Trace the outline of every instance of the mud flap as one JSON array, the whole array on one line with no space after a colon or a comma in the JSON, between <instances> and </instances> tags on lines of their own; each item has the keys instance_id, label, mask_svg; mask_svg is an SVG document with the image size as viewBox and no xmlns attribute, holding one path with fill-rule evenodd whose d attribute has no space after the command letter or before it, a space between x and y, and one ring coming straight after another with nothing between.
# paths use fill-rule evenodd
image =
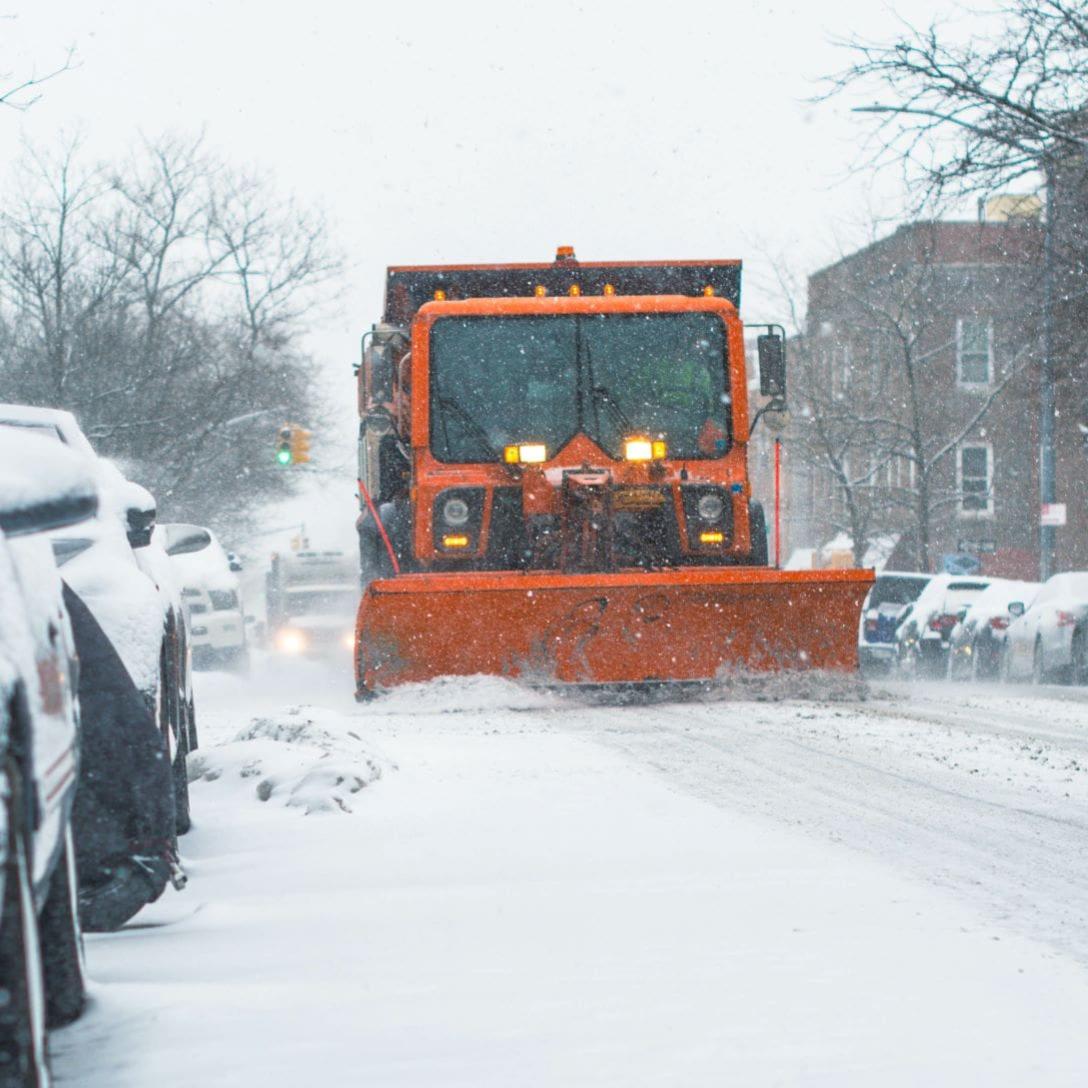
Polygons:
<instances>
[{"instance_id":1,"label":"mud flap","mask_svg":"<svg viewBox=\"0 0 1088 1088\"><path fill-rule=\"evenodd\" d=\"M843 671L857 669L857 628L861 604L874 578L872 570L786 572L761 568L691 568L661 572L569 575L558 573L413 574L371 583L362 599L357 624L356 682L359 694L445 675L491 674L543 682L610 684L712 680L730 670L826 669Z\"/></svg>"}]
</instances>

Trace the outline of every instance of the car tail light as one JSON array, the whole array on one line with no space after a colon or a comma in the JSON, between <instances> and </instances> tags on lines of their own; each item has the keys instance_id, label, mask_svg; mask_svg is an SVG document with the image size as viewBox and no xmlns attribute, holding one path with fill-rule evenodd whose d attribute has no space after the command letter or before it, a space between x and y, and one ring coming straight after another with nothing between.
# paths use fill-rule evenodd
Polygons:
<instances>
[{"instance_id":1,"label":"car tail light","mask_svg":"<svg viewBox=\"0 0 1088 1088\"><path fill-rule=\"evenodd\" d=\"M1077 622L1074 614L1060 610L1056 611L1056 623L1058 627L1070 626L1074 626Z\"/></svg>"},{"instance_id":2,"label":"car tail light","mask_svg":"<svg viewBox=\"0 0 1088 1088\"><path fill-rule=\"evenodd\" d=\"M955 626L958 621L957 614L947 614L935 614L930 620L928 625L931 630L943 632L949 631Z\"/></svg>"},{"instance_id":3,"label":"car tail light","mask_svg":"<svg viewBox=\"0 0 1088 1088\"><path fill-rule=\"evenodd\" d=\"M1008 616L994 616L989 621L989 626L996 630L1005 630L1009 625L1010 620Z\"/></svg>"},{"instance_id":4,"label":"car tail light","mask_svg":"<svg viewBox=\"0 0 1088 1088\"><path fill-rule=\"evenodd\" d=\"M866 618L864 629L867 634L876 633L878 629L879 623L876 618Z\"/></svg>"}]
</instances>

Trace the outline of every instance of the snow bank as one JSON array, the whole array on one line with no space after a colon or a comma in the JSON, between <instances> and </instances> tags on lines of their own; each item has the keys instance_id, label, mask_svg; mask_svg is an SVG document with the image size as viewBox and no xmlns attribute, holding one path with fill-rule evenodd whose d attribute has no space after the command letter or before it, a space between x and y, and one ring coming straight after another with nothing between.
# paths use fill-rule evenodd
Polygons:
<instances>
[{"instance_id":1,"label":"snow bank","mask_svg":"<svg viewBox=\"0 0 1088 1088\"><path fill-rule=\"evenodd\" d=\"M232 787L260 802L272 801L289 808L301 808L306 815L316 812L352 812L356 795L394 766L374 753L371 745L365 743L349 719L330 711L302 705L268 717L256 717L232 739L208 749L201 749L188 757L189 783Z\"/></svg>"}]
</instances>

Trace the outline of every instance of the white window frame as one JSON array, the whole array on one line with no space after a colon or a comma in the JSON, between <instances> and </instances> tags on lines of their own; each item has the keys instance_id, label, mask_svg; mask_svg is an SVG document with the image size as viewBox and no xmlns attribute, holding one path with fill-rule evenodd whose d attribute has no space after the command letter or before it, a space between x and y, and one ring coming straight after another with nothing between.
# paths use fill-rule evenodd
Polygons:
<instances>
[{"instance_id":1,"label":"white window frame","mask_svg":"<svg viewBox=\"0 0 1088 1088\"><path fill-rule=\"evenodd\" d=\"M995 466L992 442L970 440L959 444L956 457L957 489L959 497L959 513L962 518L979 519L993 518L995 509L994 498L994 484ZM963 453L969 449L985 449L987 457L987 467L985 500L986 506L980 509L966 508L964 504L966 496L963 485Z\"/></svg>"},{"instance_id":2,"label":"white window frame","mask_svg":"<svg viewBox=\"0 0 1088 1088\"><path fill-rule=\"evenodd\" d=\"M980 390L989 388L993 382L994 364L994 333L992 318L958 317L956 325L956 374L957 384L963 388ZM964 327L969 324L974 325L985 325L987 334L986 379L982 381L968 380L963 377L964 353Z\"/></svg>"}]
</instances>

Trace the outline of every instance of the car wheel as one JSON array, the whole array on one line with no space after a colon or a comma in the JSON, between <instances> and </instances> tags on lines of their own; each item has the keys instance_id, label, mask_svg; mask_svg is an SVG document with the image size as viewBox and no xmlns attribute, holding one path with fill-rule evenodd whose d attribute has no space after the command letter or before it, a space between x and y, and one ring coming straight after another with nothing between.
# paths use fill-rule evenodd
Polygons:
<instances>
[{"instance_id":1,"label":"car wheel","mask_svg":"<svg viewBox=\"0 0 1088 1088\"><path fill-rule=\"evenodd\" d=\"M1011 670L1009 647L1007 641L1000 647L998 654L998 677L1002 683L1009 684L1013 682Z\"/></svg>"},{"instance_id":2,"label":"car wheel","mask_svg":"<svg viewBox=\"0 0 1088 1088\"><path fill-rule=\"evenodd\" d=\"M1075 632L1072 644L1071 683L1078 685L1088 685L1088 633L1082 629Z\"/></svg>"},{"instance_id":3,"label":"car wheel","mask_svg":"<svg viewBox=\"0 0 1088 1088\"><path fill-rule=\"evenodd\" d=\"M198 749L198 737L195 712L195 705L191 696L188 702L187 720L188 749L190 753Z\"/></svg>"},{"instance_id":4,"label":"car wheel","mask_svg":"<svg viewBox=\"0 0 1088 1088\"><path fill-rule=\"evenodd\" d=\"M85 988L83 942L78 917L77 883L71 827L65 833L63 849L51 879L47 898L40 920L41 950L46 996L46 1015L48 1027L58 1027L72 1022L82 1013L85 1002Z\"/></svg>"},{"instance_id":5,"label":"car wheel","mask_svg":"<svg viewBox=\"0 0 1088 1088\"><path fill-rule=\"evenodd\" d=\"M7 854L5 859L0 932L0 979L4 980L0 992L4 999L0 1004L0 1088L42 1088L49 1083L46 1049L45 998L38 929L25 834L22 826L18 770L10 768L7 774L12 787L7 807Z\"/></svg>"},{"instance_id":6,"label":"car wheel","mask_svg":"<svg viewBox=\"0 0 1088 1088\"><path fill-rule=\"evenodd\" d=\"M188 746L186 732L182 722L183 727L180 733L172 766L172 773L174 792L176 834L185 835L191 828L191 819L187 761Z\"/></svg>"},{"instance_id":7,"label":"car wheel","mask_svg":"<svg viewBox=\"0 0 1088 1088\"><path fill-rule=\"evenodd\" d=\"M1037 639L1034 645L1032 675L1032 682L1038 686L1047 682L1047 673L1045 667L1041 642Z\"/></svg>"}]
</instances>

